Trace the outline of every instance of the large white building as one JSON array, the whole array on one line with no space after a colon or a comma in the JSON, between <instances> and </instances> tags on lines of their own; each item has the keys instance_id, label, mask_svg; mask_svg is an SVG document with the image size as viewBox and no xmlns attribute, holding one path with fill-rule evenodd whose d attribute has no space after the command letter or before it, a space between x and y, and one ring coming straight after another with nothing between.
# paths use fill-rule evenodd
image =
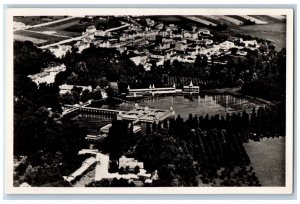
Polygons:
<instances>
[{"instance_id":1,"label":"large white building","mask_svg":"<svg viewBox=\"0 0 300 204\"><path fill-rule=\"evenodd\" d=\"M129 94L133 94L132 95L136 94L140 95L155 94L175 94L176 92L176 90L175 83L173 87L169 87L155 88L154 84L152 85L150 85L149 88L135 89L131 89L128 85L128 88Z\"/></svg>"},{"instance_id":2,"label":"large white building","mask_svg":"<svg viewBox=\"0 0 300 204\"><path fill-rule=\"evenodd\" d=\"M50 84L55 82L55 78L58 73L66 70L66 68L64 64L60 64L62 65L53 66L55 67L50 67L43 69L43 71L39 73L32 75L28 75L29 78L38 85L42 83Z\"/></svg>"}]
</instances>

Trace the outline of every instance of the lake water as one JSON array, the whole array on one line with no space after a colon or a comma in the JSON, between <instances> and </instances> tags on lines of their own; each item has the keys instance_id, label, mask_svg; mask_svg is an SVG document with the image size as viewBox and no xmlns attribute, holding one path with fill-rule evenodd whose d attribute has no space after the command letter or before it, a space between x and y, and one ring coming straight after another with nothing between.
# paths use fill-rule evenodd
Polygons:
<instances>
[{"instance_id":1,"label":"lake water","mask_svg":"<svg viewBox=\"0 0 300 204\"><path fill-rule=\"evenodd\" d=\"M157 96L147 99L141 101L143 105L147 105L153 108L168 109L172 106L175 111L176 115L179 115L183 118L187 119L189 114L206 115L206 114L211 115L219 114L220 116L229 113L237 112L241 112L245 109L250 114L254 108L258 109L262 104L255 103L243 98L239 98L229 95L205 95L203 96L193 96L192 98L188 97L180 96L168 96L160 97L162 96Z\"/></svg>"},{"instance_id":2,"label":"lake water","mask_svg":"<svg viewBox=\"0 0 300 204\"><path fill-rule=\"evenodd\" d=\"M176 115L180 115L182 118L187 119L190 112L193 115L197 114L199 116L208 114L211 115L219 114L220 116L235 112L241 112L245 109L250 114L254 108L258 109L262 104L255 103L243 98L239 98L229 95L205 95L203 96L195 96L191 97L179 96L156 96L138 101L137 103L142 106L148 106L152 108L164 109L168 109L172 106L174 110ZM105 125L110 123L113 119L111 116L95 115L88 113L81 113L81 114L72 119L75 121L81 126L87 127L89 134L96 134L99 129ZM126 104L121 104L120 110L125 107L131 109Z\"/></svg>"}]
</instances>

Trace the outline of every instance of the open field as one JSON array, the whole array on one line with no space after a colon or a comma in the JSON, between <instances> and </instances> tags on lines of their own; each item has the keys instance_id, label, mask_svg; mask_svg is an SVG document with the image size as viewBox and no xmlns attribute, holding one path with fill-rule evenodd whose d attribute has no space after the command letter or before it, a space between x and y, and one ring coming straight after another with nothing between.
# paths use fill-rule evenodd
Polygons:
<instances>
[{"instance_id":1,"label":"open field","mask_svg":"<svg viewBox=\"0 0 300 204\"><path fill-rule=\"evenodd\" d=\"M263 139L258 142L250 141L244 144L244 146L250 158L253 167L259 180L263 186L285 186L285 138L279 137L281 138Z\"/></svg>"},{"instance_id":2,"label":"open field","mask_svg":"<svg viewBox=\"0 0 300 204\"><path fill-rule=\"evenodd\" d=\"M273 23L271 24L261 25L257 25L241 26L234 28L230 28L233 32L246 35L249 35L260 38L274 41L272 44L275 46L276 50L280 51L281 49L286 47L286 24L284 23Z\"/></svg>"},{"instance_id":3,"label":"open field","mask_svg":"<svg viewBox=\"0 0 300 204\"><path fill-rule=\"evenodd\" d=\"M248 20L255 22L257 24L267 24L267 22L259 19L252 16L243 15L240 17L242 17Z\"/></svg>"},{"instance_id":4,"label":"open field","mask_svg":"<svg viewBox=\"0 0 300 204\"><path fill-rule=\"evenodd\" d=\"M228 22L224 20L217 16L209 16L199 15L201 16L196 16L198 17L214 23L217 24L228 24Z\"/></svg>"},{"instance_id":5,"label":"open field","mask_svg":"<svg viewBox=\"0 0 300 204\"><path fill-rule=\"evenodd\" d=\"M154 16L153 18L164 23L171 23L180 21L185 18L187 19L187 18L195 22L197 22L207 26L210 24L214 25L215 24L226 24L229 26L240 26L248 19L255 22L257 24L279 23L281 23L285 21L285 17L281 16L277 16L257 15L247 15L249 16L243 15L198 15L192 16L186 15L184 16Z\"/></svg>"},{"instance_id":6,"label":"open field","mask_svg":"<svg viewBox=\"0 0 300 204\"><path fill-rule=\"evenodd\" d=\"M203 24L207 26L217 26L217 24L216 24L211 21L205 20L207 19L202 18L199 16L181 16L186 18L188 19L196 22L199 23Z\"/></svg>"},{"instance_id":7,"label":"open field","mask_svg":"<svg viewBox=\"0 0 300 204\"><path fill-rule=\"evenodd\" d=\"M30 41L37 45L42 44L47 42L47 40L40 39L31 37L24 36L20 35L16 35L15 33L14 38L14 40L23 41Z\"/></svg>"},{"instance_id":8,"label":"open field","mask_svg":"<svg viewBox=\"0 0 300 204\"><path fill-rule=\"evenodd\" d=\"M275 15L271 15L269 16L278 20L284 20L287 18L284 16Z\"/></svg>"},{"instance_id":9,"label":"open field","mask_svg":"<svg viewBox=\"0 0 300 204\"><path fill-rule=\"evenodd\" d=\"M249 15L253 17L254 17L263 21L265 21L269 23L277 23L284 22L285 20L285 18L280 18L282 19L275 18L271 16L263 15Z\"/></svg>"},{"instance_id":10,"label":"open field","mask_svg":"<svg viewBox=\"0 0 300 204\"><path fill-rule=\"evenodd\" d=\"M42 23L45 23L62 19L67 18L64 16L25 16L27 17L21 16L15 16L14 15L13 20L17 22L21 22L25 24L26 25L34 25Z\"/></svg>"},{"instance_id":11,"label":"open field","mask_svg":"<svg viewBox=\"0 0 300 204\"><path fill-rule=\"evenodd\" d=\"M80 18L75 18L64 21L56 23L46 26L39 27L33 28L32 28L29 30L36 31L55 31L58 35L62 35L72 37L77 37L81 35L81 33L75 32L66 31L66 29L74 25L78 25L80 21Z\"/></svg>"},{"instance_id":12,"label":"open field","mask_svg":"<svg viewBox=\"0 0 300 204\"><path fill-rule=\"evenodd\" d=\"M75 32L71 32L64 30L71 26L79 24L80 18L75 17L71 17L65 18L67 17L58 16L48 17L53 20L45 21L45 17L37 17L27 16L25 17L16 17L14 20L18 22L22 22L26 23L31 26L25 30L21 29L14 32L15 40L20 40L22 41L29 40L36 44L40 46L48 44L56 43L60 41L76 37L81 36L81 33Z\"/></svg>"},{"instance_id":13,"label":"open field","mask_svg":"<svg viewBox=\"0 0 300 204\"><path fill-rule=\"evenodd\" d=\"M45 34L41 33L29 32L25 30L14 31L14 40L19 40L23 41L33 39L31 40L33 43L37 43L40 45L48 44L58 42L69 38L63 37L61 37L50 35ZM33 40L35 41L32 41Z\"/></svg>"}]
</instances>

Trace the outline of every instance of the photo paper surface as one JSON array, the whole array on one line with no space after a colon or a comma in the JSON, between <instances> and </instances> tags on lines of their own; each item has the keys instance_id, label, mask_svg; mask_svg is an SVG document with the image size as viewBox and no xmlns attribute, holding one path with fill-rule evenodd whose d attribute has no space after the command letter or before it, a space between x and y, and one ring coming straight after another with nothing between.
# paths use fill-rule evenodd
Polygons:
<instances>
[{"instance_id":1,"label":"photo paper surface","mask_svg":"<svg viewBox=\"0 0 300 204\"><path fill-rule=\"evenodd\" d=\"M7 165L5 169L6 193L17 194L224 194L292 194L293 174L293 9L121 9L68 9L64 8L46 9L21 9L7 9L7 29L6 36L7 58L6 115L5 156Z\"/></svg>"}]
</instances>

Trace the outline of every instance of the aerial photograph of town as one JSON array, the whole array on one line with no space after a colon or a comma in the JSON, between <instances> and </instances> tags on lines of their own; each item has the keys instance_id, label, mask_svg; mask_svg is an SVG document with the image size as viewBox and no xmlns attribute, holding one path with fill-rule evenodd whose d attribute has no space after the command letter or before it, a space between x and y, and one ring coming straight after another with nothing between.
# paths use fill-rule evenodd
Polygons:
<instances>
[{"instance_id":1,"label":"aerial photograph of town","mask_svg":"<svg viewBox=\"0 0 300 204\"><path fill-rule=\"evenodd\" d=\"M13 187L19 187L171 187L286 187L286 33L287 17L283 15L236 15L230 15L157 15L69 15L13 16L13 159Z\"/></svg>"}]
</instances>

